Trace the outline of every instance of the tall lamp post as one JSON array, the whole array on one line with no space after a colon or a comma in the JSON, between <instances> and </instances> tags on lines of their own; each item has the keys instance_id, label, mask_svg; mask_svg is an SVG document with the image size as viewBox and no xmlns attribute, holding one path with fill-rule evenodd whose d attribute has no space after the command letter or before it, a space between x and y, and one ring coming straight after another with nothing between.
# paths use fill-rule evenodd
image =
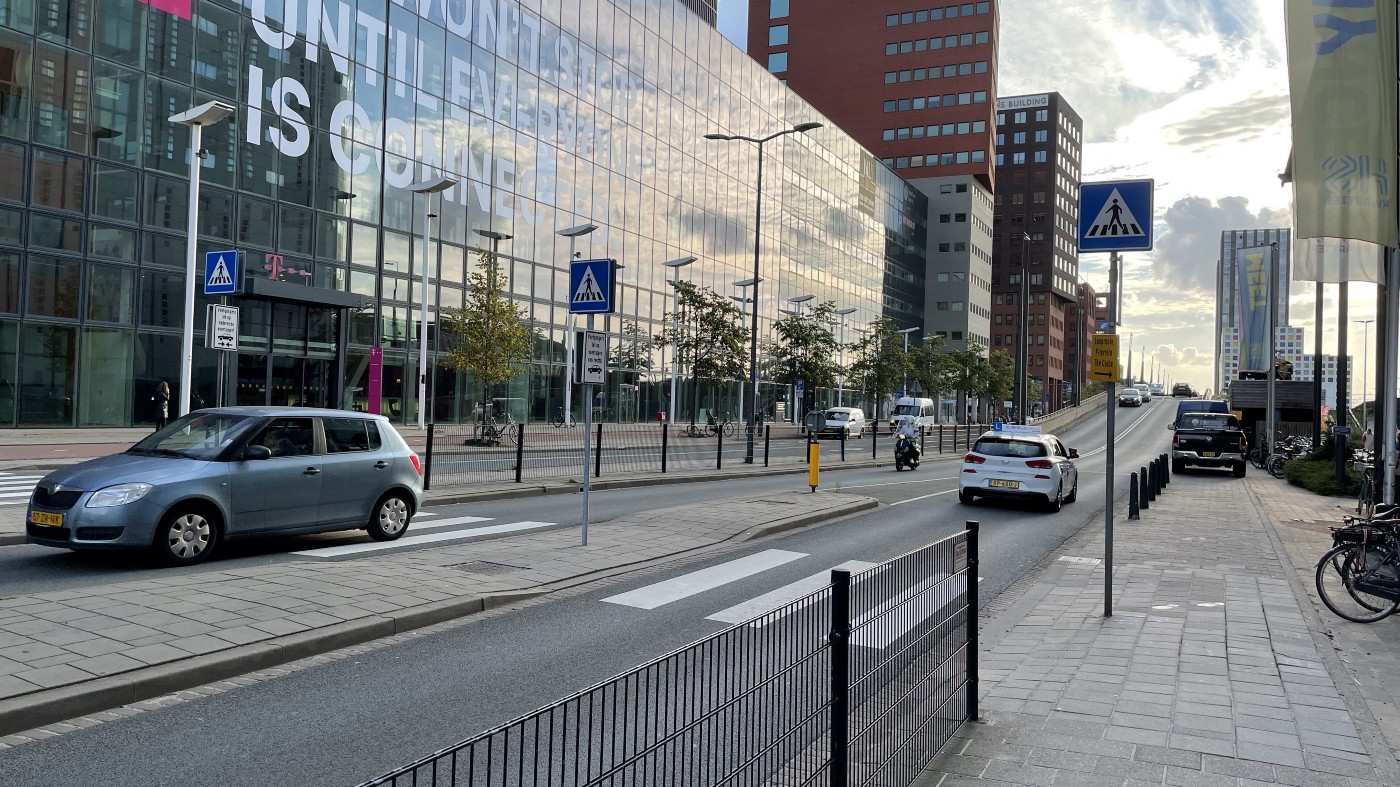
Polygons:
<instances>
[{"instance_id":1,"label":"tall lamp post","mask_svg":"<svg viewBox=\"0 0 1400 787\"><path fill-rule=\"evenodd\" d=\"M754 448L756 429L756 415L758 406L759 380L757 341L758 337L758 283L761 279L760 260L763 146L768 142L784 135L807 132L823 126L817 122L805 122L761 138L715 133L704 134L705 139L723 141L743 141L755 144L758 149L758 158L756 190L755 233L753 279L755 307L751 316L750 349L751 398L748 410L750 417L745 458L745 463L750 464L754 463Z\"/></svg>"},{"instance_id":2,"label":"tall lamp post","mask_svg":"<svg viewBox=\"0 0 1400 787\"><path fill-rule=\"evenodd\" d=\"M917 326L896 331L903 335L903 350L907 360L907 356L909 345L909 336L912 333L921 329ZM904 395L907 396L908 394L907 371L906 371L902 385L904 389Z\"/></svg>"},{"instance_id":3,"label":"tall lamp post","mask_svg":"<svg viewBox=\"0 0 1400 787\"><path fill-rule=\"evenodd\" d=\"M407 186L409 191L424 196L423 252L420 264L420 310L417 403L417 428L425 429L427 386L427 319L429 260L431 256L431 220L436 214L431 213L431 195L444 191L457 185L459 180L446 176L439 176L434 178Z\"/></svg>"},{"instance_id":4,"label":"tall lamp post","mask_svg":"<svg viewBox=\"0 0 1400 787\"><path fill-rule=\"evenodd\" d=\"M1026 406L1029 358L1028 343L1029 289L1030 243L1031 239L1028 233L1024 232L1019 234L1023 245L1023 251L1018 300L1018 319L1016 369L1014 404L1017 422L1026 423Z\"/></svg>"},{"instance_id":5,"label":"tall lamp post","mask_svg":"<svg viewBox=\"0 0 1400 787\"><path fill-rule=\"evenodd\" d=\"M799 402L796 393L796 387L794 384L794 423L800 423L805 413L805 407L806 390L805 386ZM803 304L810 302L816 297L814 294L803 294L805 295L795 296L787 300L795 305L795 311L791 312L800 319L803 313L802 308Z\"/></svg>"},{"instance_id":6,"label":"tall lamp post","mask_svg":"<svg viewBox=\"0 0 1400 787\"><path fill-rule=\"evenodd\" d=\"M678 285L680 278L680 269L695 262L698 258L690 255L664 262L664 266L673 269L673 337L677 335L679 330L678 323L679 294ZM677 392L678 358L679 352L673 340L671 364L671 373L668 422L674 424L676 420L676 402Z\"/></svg>"},{"instance_id":7,"label":"tall lamp post","mask_svg":"<svg viewBox=\"0 0 1400 787\"><path fill-rule=\"evenodd\" d=\"M564 379L564 391L563 420L566 425L573 426L572 413L572 398L574 354L574 315L570 311L565 339L566 349L566 367ZM575 248L577 238L585 236L597 230L599 226L588 223L556 231L556 235L569 238L569 255L568 260L570 264L577 255ZM565 296L571 298L571 293Z\"/></svg>"},{"instance_id":8,"label":"tall lamp post","mask_svg":"<svg viewBox=\"0 0 1400 787\"><path fill-rule=\"evenodd\" d=\"M1370 394L1368 377L1369 373L1369 325L1376 320L1373 319L1353 320L1353 322L1364 324L1363 343L1363 378L1362 427L1365 428L1368 422L1367 417L1367 410L1365 397Z\"/></svg>"},{"instance_id":9,"label":"tall lamp post","mask_svg":"<svg viewBox=\"0 0 1400 787\"><path fill-rule=\"evenodd\" d=\"M202 127L220 122L234 113L234 107L223 102L210 101L171 116L168 121L190 127L190 182L188 199L186 264L179 390L179 415L183 416L190 411L193 369L193 347L195 295L195 280L198 275L196 263L199 205L200 167L205 154L202 148Z\"/></svg>"},{"instance_id":10,"label":"tall lamp post","mask_svg":"<svg viewBox=\"0 0 1400 787\"><path fill-rule=\"evenodd\" d=\"M741 304L741 322L748 317L748 303L755 303L755 311L757 307L755 300L747 297L747 288L754 285L757 280L750 278L733 281L733 286L740 287L741 296L729 296ZM743 405L744 396L741 391L739 422L745 422L746 416ZM754 413L755 424L758 422L758 414Z\"/></svg>"},{"instance_id":11,"label":"tall lamp post","mask_svg":"<svg viewBox=\"0 0 1400 787\"><path fill-rule=\"evenodd\" d=\"M844 351L845 345L844 334L847 316L857 311L855 306L838 310L834 313L839 317L839 336L838 341L839 355L838 406L844 406L844 374L845 370Z\"/></svg>"},{"instance_id":12,"label":"tall lamp post","mask_svg":"<svg viewBox=\"0 0 1400 787\"><path fill-rule=\"evenodd\" d=\"M498 272L499 261L498 250L500 241L512 239L513 235L477 228L475 233L492 241L491 256L492 274ZM482 413L483 423L486 423L486 418L489 414L489 401L482 401ZM494 283L495 275L490 276Z\"/></svg>"}]
</instances>

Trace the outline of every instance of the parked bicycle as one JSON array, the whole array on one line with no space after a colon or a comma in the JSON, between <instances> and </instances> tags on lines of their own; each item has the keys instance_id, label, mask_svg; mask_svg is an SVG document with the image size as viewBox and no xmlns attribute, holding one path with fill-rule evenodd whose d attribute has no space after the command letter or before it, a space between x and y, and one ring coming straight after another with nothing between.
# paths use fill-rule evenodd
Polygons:
<instances>
[{"instance_id":1,"label":"parked bicycle","mask_svg":"<svg viewBox=\"0 0 1400 787\"><path fill-rule=\"evenodd\" d=\"M1379 488L1378 478L1375 473L1373 454L1362 450L1357 450L1352 453L1353 467L1362 473L1363 479L1358 492L1358 501L1356 511L1359 516L1369 518L1372 514L1373 505L1378 496Z\"/></svg>"},{"instance_id":2,"label":"parked bicycle","mask_svg":"<svg viewBox=\"0 0 1400 787\"><path fill-rule=\"evenodd\" d=\"M496 444L505 443L512 446L516 441L518 436L518 425L507 414L504 423L498 423L494 417L488 417L481 430L481 441Z\"/></svg>"},{"instance_id":3,"label":"parked bicycle","mask_svg":"<svg viewBox=\"0 0 1400 787\"><path fill-rule=\"evenodd\" d=\"M1363 520L1344 517L1344 527L1332 528L1334 545L1319 561L1315 570L1315 582L1320 598L1331 611L1346 620L1361 623L1377 622L1394 613L1400 606L1400 540L1397 536L1400 519L1388 518ZM1386 517L1393 517L1396 512L1390 509Z\"/></svg>"},{"instance_id":4,"label":"parked bicycle","mask_svg":"<svg viewBox=\"0 0 1400 787\"><path fill-rule=\"evenodd\" d=\"M709 433L718 435L722 433L724 437L733 437L735 433L736 429L734 422L730 420L728 414L723 414L718 420L712 413L708 418L707 428Z\"/></svg>"},{"instance_id":5,"label":"parked bicycle","mask_svg":"<svg viewBox=\"0 0 1400 787\"><path fill-rule=\"evenodd\" d=\"M1298 436L1286 438L1275 446L1275 452L1269 457L1266 469L1273 476L1277 478L1284 478L1284 467L1288 461L1312 452L1312 444L1309 438Z\"/></svg>"},{"instance_id":6,"label":"parked bicycle","mask_svg":"<svg viewBox=\"0 0 1400 787\"><path fill-rule=\"evenodd\" d=\"M571 416L571 414L566 414L562 405L556 411L551 423L556 428L568 427L573 428L578 425Z\"/></svg>"}]
</instances>

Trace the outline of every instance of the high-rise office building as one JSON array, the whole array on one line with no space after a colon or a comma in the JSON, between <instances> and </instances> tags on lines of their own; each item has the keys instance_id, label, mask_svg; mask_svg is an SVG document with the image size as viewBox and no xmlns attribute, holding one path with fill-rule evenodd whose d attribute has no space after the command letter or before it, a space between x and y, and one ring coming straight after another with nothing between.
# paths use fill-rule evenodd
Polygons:
<instances>
[{"instance_id":1,"label":"high-rise office building","mask_svg":"<svg viewBox=\"0 0 1400 787\"><path fill-rule=\"evenodd\" d=\"M1078 356L1070 343L1073 334L1069 325L1078 319L1081 298L1078 265L1078 185L1081 177L1082 121L1067 101L1057 93L998 98L996 120L996 156L998 191L995 198L992 280L992 346L1016 354L1021 297L1027 297L1025 373L1042 383L1041 406L1052 410L1064 405L1065 382L1083 381L1084 370L1075 368Z\"/></svg>"},{"instance_id":2,"label":"high-rise office building","mask_svg":"<svg viewBox=\"0 0 1400 787\"><path fill-rule=\"evenodd\" d=\"M634 336L645 350L615 354L600 406L611 420L647 419L668 407L670 370L653 340L669 325L672 271L661 262L694 256L681 278L729 296L754 295L735 283L754 277L755 234L761 237L760 338L790 298L811 295L849 309L852 329L884 315L922 323L927 198L718 33L711 0L616 0L357 5L349 0L282 3L123 2L95 13L87 0L0 4L0 426L126 426L155 420L151 396L162 379L179 388L183 328L194 323L192 403L379 408L396 422L470 420L481 403L481 381L440 361L452 338L438 333L438 310L464 306L470 275L494 249L512 301L527 314L536 339L526 371L495 388L516 418L548 419L563 403L570 253L619 261L618 309L598 322L617 341ZM221 298L199 294L193 315L183 309L191 160L199 162L197 277L206 252L236 250L242 263L237 350L205 348L204 309ZM705 384L698 403L682 367L677 414L697 407L739 414L739 379ZM705 140L706 132L760 136L810 121L825 127L776 139L764 148L762 225L754 227L758 150L747 142ZM228 104L233 114L204 129L197 159L188 128L169 117L214 99ZM427 317L427 402L418 402L419 325ZM783 389L764 379L760 402L771 417ZM415 193L441 175L452 184L436 195ZM595 230L570 240L559 232L590 225Z\"/></svg>"},{"instance_id":3,"label":"high-rise office building","mask_svg":"<svg viewBox=\"0 0 1400 787\"><path fill-rule=\"evenodd\" d=\"M750 0L748 53L928 197L928 261L923 277L927 285L921 327L958 348L971 341L986 347L991 341L992 195L996 171L992 167L999 12L995 0L954 3L871 3L866 0Z\"/></svg>"}]
</instances>

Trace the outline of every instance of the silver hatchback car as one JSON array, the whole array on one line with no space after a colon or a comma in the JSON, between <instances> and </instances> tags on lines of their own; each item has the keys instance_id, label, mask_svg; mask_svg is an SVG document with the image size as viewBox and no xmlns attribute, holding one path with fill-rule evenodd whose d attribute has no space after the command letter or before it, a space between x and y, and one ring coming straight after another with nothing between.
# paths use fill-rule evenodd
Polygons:
<instances>
[{"instance_id":1,"label":"silver hatchback car","mask_svg":"<svg viewBox=\"0 0 1400 787\"><path fill-rule=\"evenodd\" d=\"M37 484L27 511L26 530L30 543L76 550L152 550L166 562L182 566L208 559L221 541L265 535L364 529L376 540L387 541L402 537L422 500L422 462L384 417L347 411L283 407L233 407L201 410L178 419L123 452L52 471Z\"/></svg>"}]
</instances>

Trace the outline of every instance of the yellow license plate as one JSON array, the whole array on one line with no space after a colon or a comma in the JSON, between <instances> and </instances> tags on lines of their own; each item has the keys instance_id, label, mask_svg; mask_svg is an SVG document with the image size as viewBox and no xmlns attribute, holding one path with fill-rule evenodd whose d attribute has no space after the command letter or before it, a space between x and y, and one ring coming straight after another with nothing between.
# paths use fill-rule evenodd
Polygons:
<instances>
[{"instance_id":1,"label":"yellow license plate","mask_svg":"<svg viewBox=\"0 0 1400 787\"><path fill-rule=\"evenodd\" d=\"M1216 456L1216 452L1210 451L1201 452L1203 457L1211 458Z\"/></svg>"},{"instance_id":2,"label":"yellow license plate","mask_svg":"<svg viewBox=\"0 0 1400 787\"><path fill-rule=\"evenodd\" d=\"M1013 488L1011 489L1019 488L1019 482L999 479L993 479L988 482L990 486L994 487Z\"/></svg>"},{"instance_id":3,"label":"yellow license plate","mask_svg":"<svg viewBox=\"0 0 1400 787\"><path fill-rule=\"evenodd\" d=\"M35 511L30 513L30 522L37 525L60 527L63 525L63 515L43 512Z\"/></svg>"}]
</instances>

